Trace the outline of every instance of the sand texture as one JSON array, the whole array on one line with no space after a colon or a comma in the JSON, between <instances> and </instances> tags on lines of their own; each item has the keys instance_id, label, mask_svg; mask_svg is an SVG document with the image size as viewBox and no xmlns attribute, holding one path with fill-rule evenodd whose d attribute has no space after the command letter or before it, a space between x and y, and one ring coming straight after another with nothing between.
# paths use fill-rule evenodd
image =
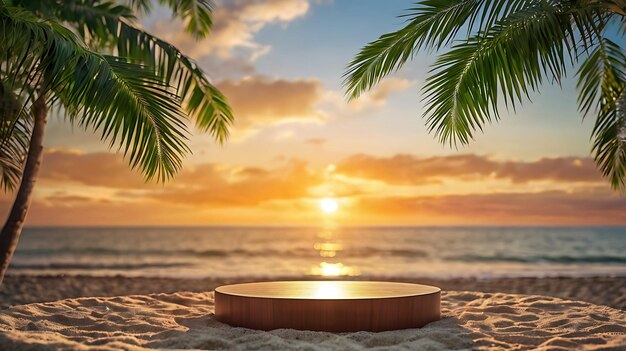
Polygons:
<instances>
[{"instance_id":1,"label":"sand texture","mask_svg":"<svg viewBox=\"0 0 626 351\"><path fill-rule=\"evenodd\" d=\"M0 287L0 308L9 306L81 297L100 296L143 295L155 293L173 293L179 291L203 292L212 290L221 285L263 280L262 278L238 279L216 279L206 278L202 279L108 276L97 277L93 276L52 275L48 276L7 275ZM554 296L570 300L579 300L626 310L626 277L568 277L520 278L492 278L488 279L468 278L433 279L424 277L418 278L368 277L364 276L355 278L357 280L387 280L416 283L441 287L445 291L455 290L510 293L514 294ZM280 277L274 277L270 280L281 280ZM284 279L293 281L293 277ZM309 279L320 279L318 276Z\"/></svg>"},{"instance_id":2,"label":"sand texture","mask_svg":"<svg viewBox=\"0 0 626 351\"><path fill-rule=\"evenodd\" d=\"M608 307L550 297L453 291L442 294L442 310L444 318L423 328L377 333L363 332L339 334L289 330L284 329L266 332L230 327L213 319L213 293L194 293L190 292L99 298L81 298L16 306L0 311L0 350L140 350L149 349L304 350L356 350L365 349L388 350L532 350L626 350L626 312Z\"/></svg>"}]
</instances>

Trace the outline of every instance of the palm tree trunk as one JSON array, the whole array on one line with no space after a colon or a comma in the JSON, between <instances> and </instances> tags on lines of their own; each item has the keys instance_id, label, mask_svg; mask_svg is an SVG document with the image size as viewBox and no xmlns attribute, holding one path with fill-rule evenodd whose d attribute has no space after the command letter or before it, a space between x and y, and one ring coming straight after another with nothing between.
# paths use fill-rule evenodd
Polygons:
<instances>
[{"instance_id":1,"label":"palm tree trunk","mask_svg":"<svg viewBox=\"0 0 626 351\"><path fill-rule=\"evenodd\" d=\"M0 284L1 284L17 246L19 238L23 228L32 197L32 193L43 156L43 145L44 133L48 111L44 95L40 95L33 105L34 124L27 157L24 168L20 185L16 197L5 224L0 232Z\"/></svg>"}]
</instances>

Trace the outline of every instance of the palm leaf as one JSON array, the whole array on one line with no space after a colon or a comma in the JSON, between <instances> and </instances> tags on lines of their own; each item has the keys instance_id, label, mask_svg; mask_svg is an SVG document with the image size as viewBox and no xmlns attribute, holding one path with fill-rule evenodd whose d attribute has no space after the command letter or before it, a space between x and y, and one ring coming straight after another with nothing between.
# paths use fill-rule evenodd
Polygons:
<instances>
[{"instance_id":1,"label":"palm leaf","mask_svg":"<svg viewBox=\"0 0 626 351\"><path fill-rule=\"evenodd\" d=\"M212 13L214 6L213 1L209 0L159 0L160 3L168 6L173 10L174 15L182 19L185 23L185 27L187 32L192 35L199 38L204 38L209 32L212 26Z\"/></svg>"},{"instance_id":2,"label":"palm leaf","mask_svg":"<svg viewBox=\"0 0 626 351\"><path fill-rule=\"evenodd\" d=\"M203 131L207 131L221 144L227 139L234 117L226 98L216 87L212 85L198 65L174 46L133 25L134 16L130 8L117 4L113 1L95 0L64 1L65 6L41 6L48 1L36 2L22 0L17 3L63 22L69 22L77 25L77 33L92 47L109 47L116 55L154 68L156 74L176 87L175 94L181 98L183 108L187 114L195 120L198 128ZM205 18L212 7L212 2L197 0L195 1L167 1L174 11L181 11L190 15L198 10L198 18ZM142 1L131 3L131 6L142 6ZM201 22L210 27L208 19Z\"/></svg>"},{"instance_id":3,"label":"palm leaf","mask_svg":"<svg viewBox=\"0 0 626 351\"><path fill-rule=\"evenodd\" d=\"M427 107L425 115L429 129L437 134L442 142L457 143L467 143L472 139L474 131L481 130L484 124L499 118L498 112L499 94L501 90L506 105L515 108L516 103L529 96L530 91L536 91L546 76L559 82L565 71L566 59L569 54L564 45L568 37L569 19L568 14L562 9L544 3L518 12L492 26L487 33L471 38L466 42L455 45L450 51L440 56L433 67L433 75L427 79L424 91Z\"/></svg>"},{"instance_id":4,"label":"palm leaf","mask_svg":"<svg viewBox=\"0 0 626 351\"><path fill-rule=\"evenodd\" d=\"M176 173L182 165L182 156L189 151L185 143L188 134L185 124L186 119L179 106L179 100L159 78L155 77L151 69L140 65L127 63L116 57L96 55L92 53L86 53L78 60L76 70L67 75L67 80L54 90L66 109L81 126L102 130L102 138L109 140L111 146L118 144L128 158L133 168L140 168L148 179L156 178L160 181L165 181Z\"/></svg>"},{"instance_id":5,"label":"palm leaf","mask_svg":"<svg viewBox=\"0 0 626 351\"><path fill-rule=\"evenodd\" d=\"M124 11L103 3L97 11L84 6L80 7L74 6L57 14L63 19L68 21L84 14L80 22L84 23L87 33L108 39L104 42L113 43L118 56L127 58L154 68L156 74L176 87L175 93L181 98L183 108L187 114L195 120L198 128L203 131L207 131L219 142L224 142L229 134L229 127L233 124L234 117L226 98L216 87L211 84L202 70L193 60L186 56L173 45L158 38L143 30L136 27L129 21L133 19ZM71 15L71 10L79 12ZM96 21L87 20L95 17Z\"/></svg>"},{"instance_id":6,"label":"palm leaf","mask_svg":"<svg viewBox=\"0 0 626 351\"><path fill-rule=\"evenodd\" d=\"M143 30L134 27L122 19L115 24L119 34L116 39L117 49L120 56L139 60L156 69L156 73L167 81L173 81L176 94L181 97L183 109L196 121L196 125L203 131L208 131L218 142L224 142L229 134L229 128L235 119L225 96L214 86L210 83L205 74L193 60L184 55L174 46L158 38Z\"/></svg>"},{"instance_id":7,"label":"palm leaf","mask_svg":"<svg viewBox=\"0 0 626 351\"><path fill-rule=\"evenodd\" d=\"M140 13L150 13L152 8L152 0L128 0L128 4L131 8Z\"/></svg>"},{"instance_id":8,"label":"palm leaf","mask_svg":"<svg viewBox=\"0 0 626 351\"><path fill-rule=\"evenodd\" d=\"M578 101L581 112L587 116L592 110L598 114L592 133L595 160L604 176L608 178L613 187L624 190L626 185L626 56L619 45L606 38L590 52L590 54L578 69L578 82L577 87L579 91Z\"/></svg>"},{"instance_id":9,"label":"palm leaf","mask_svg":"<svg viewBox=\"0 0 626 351\"><path fill-rule=\"evenodd\" d=\"M98 21L97 16L89 18L90 14L96 14L100 12L107 14L123 11L128 17L134 17L133 10L146 14L150 13L153 7L153 1L147 0L114 1L110 0L14 0L10 2L11 6L22 7L44 17L57 16L66 16L72 13L83 17L72 20L71 15L66 18L79 27L89 24L80 22L89 19L93 25ZM181 19L184 23L187 32L197 38L203 38L209 33L213 23L212 14L214 6L213 0L158 0L159 3L170 8L174 17Z\"/></svg>"},{"instance_id":10,"label":"palm leaf","mask_svg":"<svg viewBox=\"0 0 626 351\"><path fill-rule=\"evenodd\" d=\"M154 69L110 56L103 56L88 49L70 30L51 20L41 21L25 10L1 6L0 13L3 25L11 28L10 35L0 36L0 46L9 50L16 48L22 50L25 42L36 43L29 55L41 80L38 85L40 93L53 92L54 101L60 101L71 115L73 120L84 126L90 126L102 131L102 138L110 141L111 145L118 144L133 167L138 167L148 179L154 178L163 181L170 177L180 168L182 157L188 150L184 142L187 134L184 115L180 107L180 101L160 77L154 74ZM23 76L24 72L14 71L12 76ZM27 65L22 70L31 72L32 68ZM10 40L17 36L20 40Z\"/></svg>"},{"instance_id":11,"label":"palm leaf","mask_svg":"<svg viewBox=\"0 0 626 351\"><path fill-rule=\"evenodd\" d=\"M626 32L623 1L572 1L550 0L514 1L496 0L422 0L406 15L409 19L408 24L398 31L383 35L377 40L366 45L349 65L344 76L344 84L349 99L355 98L376 84L384 77L400 67L420 49L439 49L453 41L464 27L467 31L467 39L460 40L437 59L423 89L426 105L425 115L429 130L437 135L442 143L469 143L477 129L481 131L484 125L498 119L500 103L515 110L517 104L531 95L546 79L559 84L570 65L575 65L584 54L589 56L579 69L579 105L582 112L587 115L592 109L599 113L593 131L595 157L599 167L615 188L626 188L626 93L624 88L626 59L623 48L604 37L605 28L613 25L622 37Z\"/></svg>"},{"instance_id":12,"label":"palm leaf","mask_svg":"<svg viewBox=\"0 0 626 351\"><path fill-rule=\"evenodd\" d=\"M469 0L465 1L447 0L426 0L419 2L419 6L409 9L403 17L408 18L407 25L398 31L382 35L379 39L366 45L360 51L349 65L344 76L344 85L350 99L356 98L373 86L386 76L399 68L420 49L438 49L450 43L457 35L460 30L465 27L469 33L473 32L482 33L484 29L492 26L496 21L524 8L529 1L515 0Z\"/></svg>"},{"instance_id":13,"label":"palm leaf","mask_svg":"<svg viewBox=\"0 0 626 351\"><path fill-rule=\"evenodd\" d=\"M115 31L118 29L110 24L109 18L123 19L127 21L134 21L136 18L131 8L118 4L114 1L86 0L72 1L64 1L63 6L48 7L44 15L51 16L62 22L67 22L72 24L78 34L89 47L93 49L104 48L111 48L115 47Z\"/></svg>"},{"instance_id":14,"label":"palm leaf","mask_svg":"<svg viewBox=\"0 0 626 351\"><path fill-rule=\"evenodd\" d=\"M28 151L29 139L31 134L32 122L27 110L22 109L22 105L12 91L8 90L3 82L0 82L0 186L6 191L11 191L15 189L21 177L24 162Z\"/></svg>"}]
</instances>

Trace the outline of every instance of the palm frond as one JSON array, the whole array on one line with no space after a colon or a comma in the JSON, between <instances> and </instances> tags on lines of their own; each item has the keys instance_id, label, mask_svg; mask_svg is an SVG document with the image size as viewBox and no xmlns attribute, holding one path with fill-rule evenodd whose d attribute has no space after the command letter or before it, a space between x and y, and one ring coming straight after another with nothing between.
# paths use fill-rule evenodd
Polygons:
<instances>
[{"instance_id":1,"label":"palm frond","mask_svg":"<svg viewBox=\"0 0 626 351\"><path fill-rule=\"evenodd\" d=\"M344 83L349 99L354 99L372 87L386 76L399 68L420 49L438 49L450 43L464 27L469 33L482 33L486 28L490 28L496 21L524 8L528 2L520 0L469 0L465 1L445 0L427 0L419 2L419 6L409 9L403 17L409 18L406 26L397 31L382 35L379 39L366 45L349 64L344 75Z\"/></svg>"},{"instance_id":2,"label":"palm frond","mask_svg":"<svg viewBox=\"0 0 626 351\"><path fill-rule=\"evenodd\" d=\"M158 0L162 4L168 6L172 9L173 14L184 21L186 31L190 34L198 38L204 38L209 32L213 24L212 15L214 5L212 0Z\"/></svg>"},{"instance_id":3,"label":"palm frond","mask_svg":"<svg viewBox=\"0 0 626 351\"><path fill-rule=\"evenodd\" d=\"M600 169L616 188L626 188L626 93L624 89L624 48L605 39L604 31L611 26L617 29L617 36L626 34L624 16L626 9L623 1L505 0L421 0L407 14L408 24L398 31L383 35L377 40L366 45L348 66L344 78L344 86L349 99L355 98L378 83L385 76L398 69L420 49L439 49L451 43L455 43L450 50L438 57L423 88L426 109L424 114L430 132L434 132L442 143L467 144L485 124L499 119L499 108L502 102L513 110L546 80L559 84L566 71L583 57L589 57L579 70L579 109L586 114L593 109L599 113L592 135L596 160ZM457 40L458 32L467 30L467 37Z\"/></svg>"},{"instance_id":4,"label":"palm frond","mask_svg":"<svg viewBox=\"0 0 626 351\"><path fill-rule=\"evenodd\" d=\"M184 55L173 45L158 38L143 30L137 28L120 19L117 23L119 27L116 43L119 56L126 57L142 62L149 66L154 67L158 75L163 77L165 81L174 81L175 93L181 98L183 109L196 121L196 125L203 131L208 131L218 142L223 142L228 138L229 128L234 120L233 113L225 96L207 79L206 75L194 60Z\"/></svg>"},{"instance_id":5,"label":"palm frond","mask_svg":"<svg viewBox=\"0 0 626 351\"><path fill-rule=\"evenodd\" d=\"M148 179L155 178L159 181L165 181L175 174L182 166L182 158L189 150L185 143L188 133L185 124L186 119L180 107L179 100L150 68L126 62L117 57L97 55L89 52L78 59L76 70L63 82L56 83L55 95L59 97L67 110L80 125L102 131L102 139L109 140L111 148L118 144L130 162L132 168L139 168Z\"/></svg>"},{"instance_id":6,"label":"palm frond","mask_svg":"<svg viewBox=\"0 0 626 351\"><path fill-rule=\"evenodd\" d=\"M129 21L137 20L131 8L119 4L114 1L92 0L74 0L70 1L63 1L63 6L58 6L48 9L47 16L52 16L62 22L66 22L71 23L76 32L90 48L94 49L103 48L111 48L115 47L115 43L116 33L118 29L116 24L109 19L114 18Z\"/></svg>"},{"instance_id":7,"label":"palm frond","mask_svg":"<svg viewBox=\"0 0 626 351\"><path fill-rule=\"evenodd\" d=\"M484 124L499 118L498 112L499 92L501 91L506 105L515 109L516 104L529 96L530 91L536 91L546 76L558 82L564 74L567 60L570 54L566 49L565 43L569 35L570 20L566 10L543 3L515 13L491 27L487 33L469 38L468 41L456 45L448 52L441 55L433 66L433 75L429 77L423 89L427 106L425 113L429 130L436 133L442 142L466 144L470 141L477 130L482 130Z\"/></svg>"},{"instance_id":8,"label":"palm frond","mask_svg":"<svg viewBox=\"0 0 626 351\"><path fill-rule=\"evenodd\" d=\"M617 189L626 190L626 184L626 56L619 45L605 37L595 48L581 65L578 71L578 82L577 87L579 91L578 103L580 111L587 116L592 110L597 114L596 121L592 132L594 157L597 164L604 176L608 178L612 186Z\"/></svg>"},{"instance_id":9,"label":"palm frond","mask_svg":"<svg viewBox=\"0 0 626 351\"><path fill-rule=\"evenodd\" d=\"M140 169L148 179L157 178L160 182L168 179L180 168L182 156L188 151L185 140L187 134L184 115L180 107L180 101L160 77L154 74L154 69L141 65L127 62L123 59L98 54L88 49L73 32L51 20L41 21L26 11L16 8L0 6L0 15L3 25L11 28L10 34L0 35L0 47L10 50L17 49L23 50L24 42L34 43L29 53L37 75L42 79L38 89L44 92L53 92L55 96L79 124L102 130L102 138L110 141L111 145L118 144L128 158L132 166ZM13 76L31 75L32 67L25 66L20 70L12 72Z\"/></svg>"},{"instance_id":10,"label":"palm frond","mask_svg":"<svg viewBox=\"0 0 626 351\"><path fill-rule=\"evenodd\" d=\"M55 16L60 19L64 16L78 27L90 24L80 22L84 20L95 21L91 24L97 24L98 18L91 15L100 13L104 15L114 13L134 16L133 11L146 14L151 12L153 5L153 0L129 0L125 1L105 0L14 0L9 3L12 6L25 8L43 17ZM213 23L212 14L215 6L212 0L158 0L159 3L170 8L174 17L181 19L184 23L187 32L197 38L204 38L209 33ZM76 16L81 16L80 20L76 21Z\"/></svg>"},{"instance_id":11,"label":"palm frond","mask_svg":"<svg viewBox=\"0 0 626 351\"><path fill-rule=\"evenodd\" d=\"M127 3L129 7L138 12L147 14L151 12L152 8L152 0L127 0Z\"/></svg>"},{"instance_id":12,"label":"palm frond","mask_svg":"<svg viewBox=\"0 0 626 351\"><path fill-rule=\"evenodd\" d=\"M225 96L210 83L202 69L190 58L185 55L173 45L154 36L148 32L135 26L129 21L133 19L127 12L100 1L102 8L95 10L76 5L57 14L64 20L68 20L78 17L85 27L88 34L96 35L100 38L107 38L106 43L113 43L117 55L154 68L156 74L176 87L175 93L181 98L183 108L196 122L197 127L203 131L207 131L220 143L224 142L229 134L229 127L233 124L234 116ZM93 2L93 0L82 0L86 3ZM77 11L76 15L69 11Z\"/></svg>"},{"instance_id":13,"label":"palm frond","mask_svg":"<svg viewBox=\"0 0 626 351\"><path fill-rule=\"evenodd\" d=\"M28 151L29 143L29 139L31 134L32 122L28 110L23 109L21 104L14 93L6 88L4 83L0 81L0 187L7 191L11 191L15 189L19 183L21 176L24 162Z\"/></svg>"},{"instance_id":14,"label":"palm frond","mask_svg":"<svg viewBox=\"0 0 626 351\"><path fill-rule=\"evenodd\" d=\"M154 68L155 73L175 87L175 94L180 97L184 111L195 120L197 126L200 130L209 132L218 142L223 143L229 136L229 127L233 124L234 116L225 96L207 79L206 75L198 65L174 46L133 25L134 16L130 8L117 4L111 0L92 0L64 1L66 6L56 7L44 6L44 10L38 10L42 3L28 0L17 1L26 8L32 8L36 11L47 11L44 15L54 17L60 21L76 24L78 33L91 47L110 46L117 56ZM197 11L209 11L213 5L209 2L197 1L177 2L170 3L174 10L197 7ZM133 5L140 6L140 2Z\"/></svg>"}]
</instances>

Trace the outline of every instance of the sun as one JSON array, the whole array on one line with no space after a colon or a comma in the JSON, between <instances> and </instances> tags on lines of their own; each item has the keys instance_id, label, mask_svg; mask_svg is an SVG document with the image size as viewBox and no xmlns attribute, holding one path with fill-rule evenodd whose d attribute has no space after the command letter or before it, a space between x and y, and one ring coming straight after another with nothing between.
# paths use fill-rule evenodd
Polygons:
<instances>
[{"instance_id":1,"label":"sun","mask_svg":"<svg viewBox=\"0 0 626 351\"><path fill-rule=\"evenodd\" d=\"M325 198L321 200L320 201L320 209L326 213L332 213L336 212L339 206L336 200L332 198Z\"/></svg>"}]
</instances>

